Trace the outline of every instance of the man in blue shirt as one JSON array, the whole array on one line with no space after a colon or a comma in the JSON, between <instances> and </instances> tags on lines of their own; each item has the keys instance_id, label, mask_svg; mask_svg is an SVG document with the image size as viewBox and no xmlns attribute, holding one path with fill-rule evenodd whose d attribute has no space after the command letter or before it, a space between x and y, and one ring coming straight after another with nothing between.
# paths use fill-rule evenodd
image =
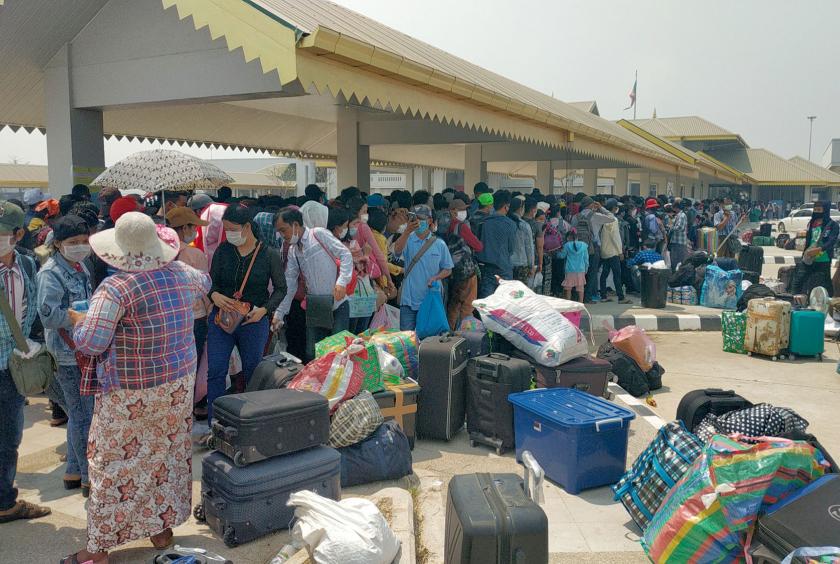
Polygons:
<instances>
[{"instance_id":1,"label":"man in blue shirt","mask_svg":"<svg viewBox=\"0 0 840 564\"><path fill-rule=\"evenodd\" d=\"M405 230L395 243L394 248L395 254L402 256L406 269L402 284L400 302L400 330L414 330L416 326L417 312L433 284L450 276L454 265L446 243L441 239L434 236L435 228L434 218L431 209L423 204L413 207L414 218L410 220Z\"/></svg>"},{"instance_id":2,"label":"man in blue shirt","mask_svg":"<svg viewBox=\"0 0 840 564\"><path fill-rule=\"evenodd\" d=\"M509 193L501 191L493 195L493 205L495 213L484 220L480 230L480 238L483 244L483 249L477 256L479 263L481 274L478 291L478 297L483 298L493 294L498 285L496 276L509 280L513 278L513 271L512 256L515 251L517 233L517 225L508 215L511 199Z\"/></svg>"}]
</instances>

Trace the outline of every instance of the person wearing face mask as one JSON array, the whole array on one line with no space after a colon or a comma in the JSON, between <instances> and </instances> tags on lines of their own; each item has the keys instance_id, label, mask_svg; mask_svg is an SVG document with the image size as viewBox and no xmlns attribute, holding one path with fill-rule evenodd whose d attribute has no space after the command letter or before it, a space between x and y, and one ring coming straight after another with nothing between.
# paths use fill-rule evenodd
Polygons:
<instances>
[{"instance_id":1,"label":"person wearing face mask","mask_svg":"<svg viewBox=\"0 0 840 564\"><path fill-rule=\"evenodd\" d=\"M232 204L225 209L222 220L226 241L220 244L213 257L210 273L212 287L209 296L214 305L208 319L207 349L208 353L208 422L212 422L212 402L224 393L230 358L235 345L242 359L242 370L246 383L261 360L269 334L269 319L287 292L280 253L261 243L254 234L254 210L239 204ZM222 329L216 321L221 311L235 311L238 307L237 301L246 303L250 308L239 326L231 334Z\"/></svg>"},{"instance_id":2,"label":"person wearing face mask","mask_svg":"<svg viewBox=\"0 0 840 564\"><path fill-rule=\"evenodd\" d=\"M359 197L354 197L347 201L347 209L350 215L349 233L351 238L355 240L366 256L370 255L377 265L379 271L386 279L386 283L389 292L397 293L388 268L388 262L386 256L377 244L370 228L367 223L369 218L367 202Z\"/></svg>"},{"instance_id":3,"label":"person wearing face mask","mask_svg":"<svg viewBox=\"0 0 840 564\"><path fill-rule=\"evenodd\" d=\"M196 239L199 227L206 227L208 222L201 220L190 207L176 207L168 212L166 218L168 225L177 233L180 243L180 249L176 259L204 273L209 273L209 266L205 254L195 247L191 245ZM197 357L201 358L207 338L208 327L207 320L212 304L207 296L203 295L193 306L194 321L193 330L195 341Z\"/></svg>"},{"instance_id":4,"label":"person wearing face mask","mask_svg":"<svg viewBox=\"0 0 840 564\"><path fill-rule=\"evenodd\" d=\"M349 306L347 298L347 288L353 278L353 258L349 250L330 230L318 227L306 228L300 211L287 207L278 211L275 216L275 226L290 246L285 274L288 291L274 314L272 326L276 332L284 325L295 295L299 290L301 274L305 285L306 313L306 361L313 360L315 344L324 338L349 328ZM340 235L344 231L343 222L332 223Z\"/></svg>"},{"instance_id":5,"label":"person wearing face mask","mask_svg":"<svg viewBox=\"0 0 840 564\"><path fill-rule=\"evenodd\" d=\"M82 488L83 495L87 496L89 489L88 462L86 449L94 404L93 397L79 395L82 375L75 356L75 345L71 339L72 324L67 312L75 302L86 302L92 294L91 275L84 263L92 251L89 242L89 227L83 219L74 215L69 215L57 220L53 225L53 245L55 251L36 276L38 288L37 310L45 330L46 347L56 359L58 366L56 379L63 396L63 406L68 416L67 433L67 462L63 480L66 489Z\"/></svg>"},{"instance_id":6,"label":"person wearing face mask","mask_svg":"<svg viewBox=\"0 0 840 564\"><path fill-rule=\"evenodd\" d=\"M832 256L840 234L840 225L830 217L831 201L817 201L814 206L808 228L801 262L796 266L791 284L791 293L810 295L811 290L818 286L824 287L831 296L834 292L830 272Z\"/></svg>"},{"instance_id":7,"label":"person wearing face mask","mask_svg":"<svg viewBox=\"0 0 840 564\"><path fill-rule=\"evenodd\" d=\"M471 256L457 252L453 258L453 275L450 279L449 300L447 307L447 315L450 327L453 331L457 329L462 319L472 314L473 309L472 302L477 298L477 271L464 271L463 265L454 263L456 256L461 255L458 262L475 263ZM450 221L447 236L447 241L449 249L457 249L462 244L467 246L471 255L483 251L483 244L473 233L467 220L467 207L465 202L456 198L449 204Z\"/></svg>"},{"instance_id":8,"label":"person wearing face mask","mask_svg":"<svg viewBox=\"0 0 840 564\"><path fill-rule=\"evenodd\" d=\"M395 243L395 250L402 255L405 263L407 265L400 298L400 331L415 330L418 310L433 284L450 276L454 265L446 243L434 235L435 227L432 211L427 205L418 205L413 208L415 219L410 222L406 230Z\"/></svg>"}]
</instances>

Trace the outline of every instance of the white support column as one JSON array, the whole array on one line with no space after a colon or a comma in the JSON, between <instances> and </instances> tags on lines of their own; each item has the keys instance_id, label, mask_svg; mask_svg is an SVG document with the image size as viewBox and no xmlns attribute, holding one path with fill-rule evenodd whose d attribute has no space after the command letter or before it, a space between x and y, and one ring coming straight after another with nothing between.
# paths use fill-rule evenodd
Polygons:
<instances>
[{"instance_id":1,"label":"white support column","mask_svg":"<svg viewBox=\"0 0 840 564\"><path fill-rule=\"evenodd\" d=\"M337 126L337 180L339 192L349 186L356 186L360 191L369 192L370 188L370 156L369 146L359 144L359 123L355 111L350 109L340 109L338 113Z\"/></svg>"},{"instance_id":2,"label":"white support column","mask_svg":"<svg viewBox=\"0 0 840 564\"><path fill-rule=\"evenodd\" d=\"M467 194L472 195L475 184L481 181L487 182L487 163L483 160L481 144L465 144L465 151L464 182L464 190Z\"/></svg>"},{"instance_id":3,"label":"white support column","mask_svg":"<svg viewBox=\"0 0 840 564\"><path fill-rule=\"evenodd\" d=\"M552 161L537 161L537 172L536 187L538 188L546 195L552 194L554 187L554 167Z\"/></svg>"},{"instance_id":4,"label":"white support column","mask_svg":"<svg viewBox=\"0 0 840 564\"><path fill-rule=\"evenodd\" d=\"M447 188L446 183L446 169L440 168L436 168L432 170L431 183L432 193L441 193Z\"/></svg>"},{"instance_id":5,"label":"white support column","mask_svg":"<svg viewBox=\"0 0 840 564\"><path fill-rule=\"evenodd\" d=\"M414 167L412 172L413 176L413 184L415 191L424 190L430 192L432 192L430 168L424 167Z\"/></svg>"},{"instance_id":6,"label":"white support column","mask_svg":"<svg viewBox=\"0 0 840 564\"><path fill-rule=\"evenodd\" d=\"M597 190L597 185L598 169L584 169L583 182L583 192L589 195L595 195Z\"/></svg>"},{"instance_id":7,"label":"white support column","mask_svg":"<svg viewBox=\"0 0 840 564\"><path fill-rule=\"evenodd\" d=\"M413 168L411 169L405 169L403 172L405 176L406 180L406 190L413 193L414 191L414 181Z\"/></svg>"},{"instance_id":8,"label":"white support column","mask_svg":"<svg viewBox=\"0 0 840 564\"><path fill-rule=\"evenodd\" d=\"M300 196L304 195L306 186L315 182L315 161L298 159L295 161L296 171L296 179L297 195Z\"/></svg>"},{"instance_id":9,"label":"white support column","mask_svg":"<svg viewBox=\"0 0 840 564\"><path fill-rule=\"evenodd\" d=\"M650 192L651 178L650 172L643 169L640 173L640 196L644 198L648 197Z\"/></svg>"},{"instance_id":10,"label":"white support column","mask_svg":"<svg viewBox=\"0 0 840 564\"><path fill-rule=\"evenodd\" d=\"M628 168L617 168L616 171L614 191L613 194L616 196L623 196L628 194Z\"/></svg>"},{"instance_id":11,"label":"white support column","mask_svg":"<svg viewBox=\"0 0 840 564\"><path fill-rule=\"evenodd\" d=\"M100 110L82 110L73 108L69 45L65 45L55 56L46 68L44 86L46 117L49 186L51 196L56 198L69 193L76 182L75 168L92 168L95 177L96 170L104 168L103 116ZM92 175L83 173L84 177Z\"/></svg>"},{"instance_id":12,"label":"white support column","mask_svg":"<svg viewBox=\"0 0 840 564\"><path fill-rule=\"evenodd\" d=\"M804 199L803 203L813 202L812 195L812 187L810 186L805 186L804 188L804 192L803 197Z\"/></svg>"}]
</instances>

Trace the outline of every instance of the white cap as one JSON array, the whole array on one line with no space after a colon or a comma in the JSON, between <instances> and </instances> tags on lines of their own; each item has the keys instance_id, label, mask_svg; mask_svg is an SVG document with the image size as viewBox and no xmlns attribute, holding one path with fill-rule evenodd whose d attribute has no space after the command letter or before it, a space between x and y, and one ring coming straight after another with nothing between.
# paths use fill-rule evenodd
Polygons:
<instances>
[{"instance_id":1,"label":"white cap","mask_svg":"<svg viewBox=\"0 0 840 564\"><path fill-rule=\"evenodd\" d=\"M38 188L32 188L24 191L23 201L25 205L30 206L37 204L47 199L46 195Z\"/></svg>"},{"instance_id":2,"label":"white cap","mask_svg":"<svg viewBox=\"0 0 840 564\"><path fill-rule=\"evenodd\" d=\"M550 204L547 202L538 202L536 205L537 209L542 210L540 211L547 212L550 208Z\"/></svg>"}]
</instances>

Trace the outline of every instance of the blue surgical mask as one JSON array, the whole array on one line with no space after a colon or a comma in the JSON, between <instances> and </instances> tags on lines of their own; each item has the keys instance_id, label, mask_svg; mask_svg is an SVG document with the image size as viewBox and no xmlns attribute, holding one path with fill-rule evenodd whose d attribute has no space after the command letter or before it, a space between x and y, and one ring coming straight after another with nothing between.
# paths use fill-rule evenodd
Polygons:
<instances>
[{"instance_id":1,"label":"blue surgical mask","mask_svg":"<svg viewBox=\"0 0 840 564\"><path fill-rule=\"evenodd\" d=\"M350 227L348 231L350 236L355 238L358 232L358 228L356 227Z\"/></svg>"},{"instance_id":2,"label":"blue surgical mask","mask_svg":"<svg viewBox=\"0 0 840 564\"><path fill-rule=\"evenodd\" d=\"M419 233L424 233L428 230L429 226L428 221L426 220L421 220L420 219L419 224L417 231Z\"/></svg>"}]
</instances>

